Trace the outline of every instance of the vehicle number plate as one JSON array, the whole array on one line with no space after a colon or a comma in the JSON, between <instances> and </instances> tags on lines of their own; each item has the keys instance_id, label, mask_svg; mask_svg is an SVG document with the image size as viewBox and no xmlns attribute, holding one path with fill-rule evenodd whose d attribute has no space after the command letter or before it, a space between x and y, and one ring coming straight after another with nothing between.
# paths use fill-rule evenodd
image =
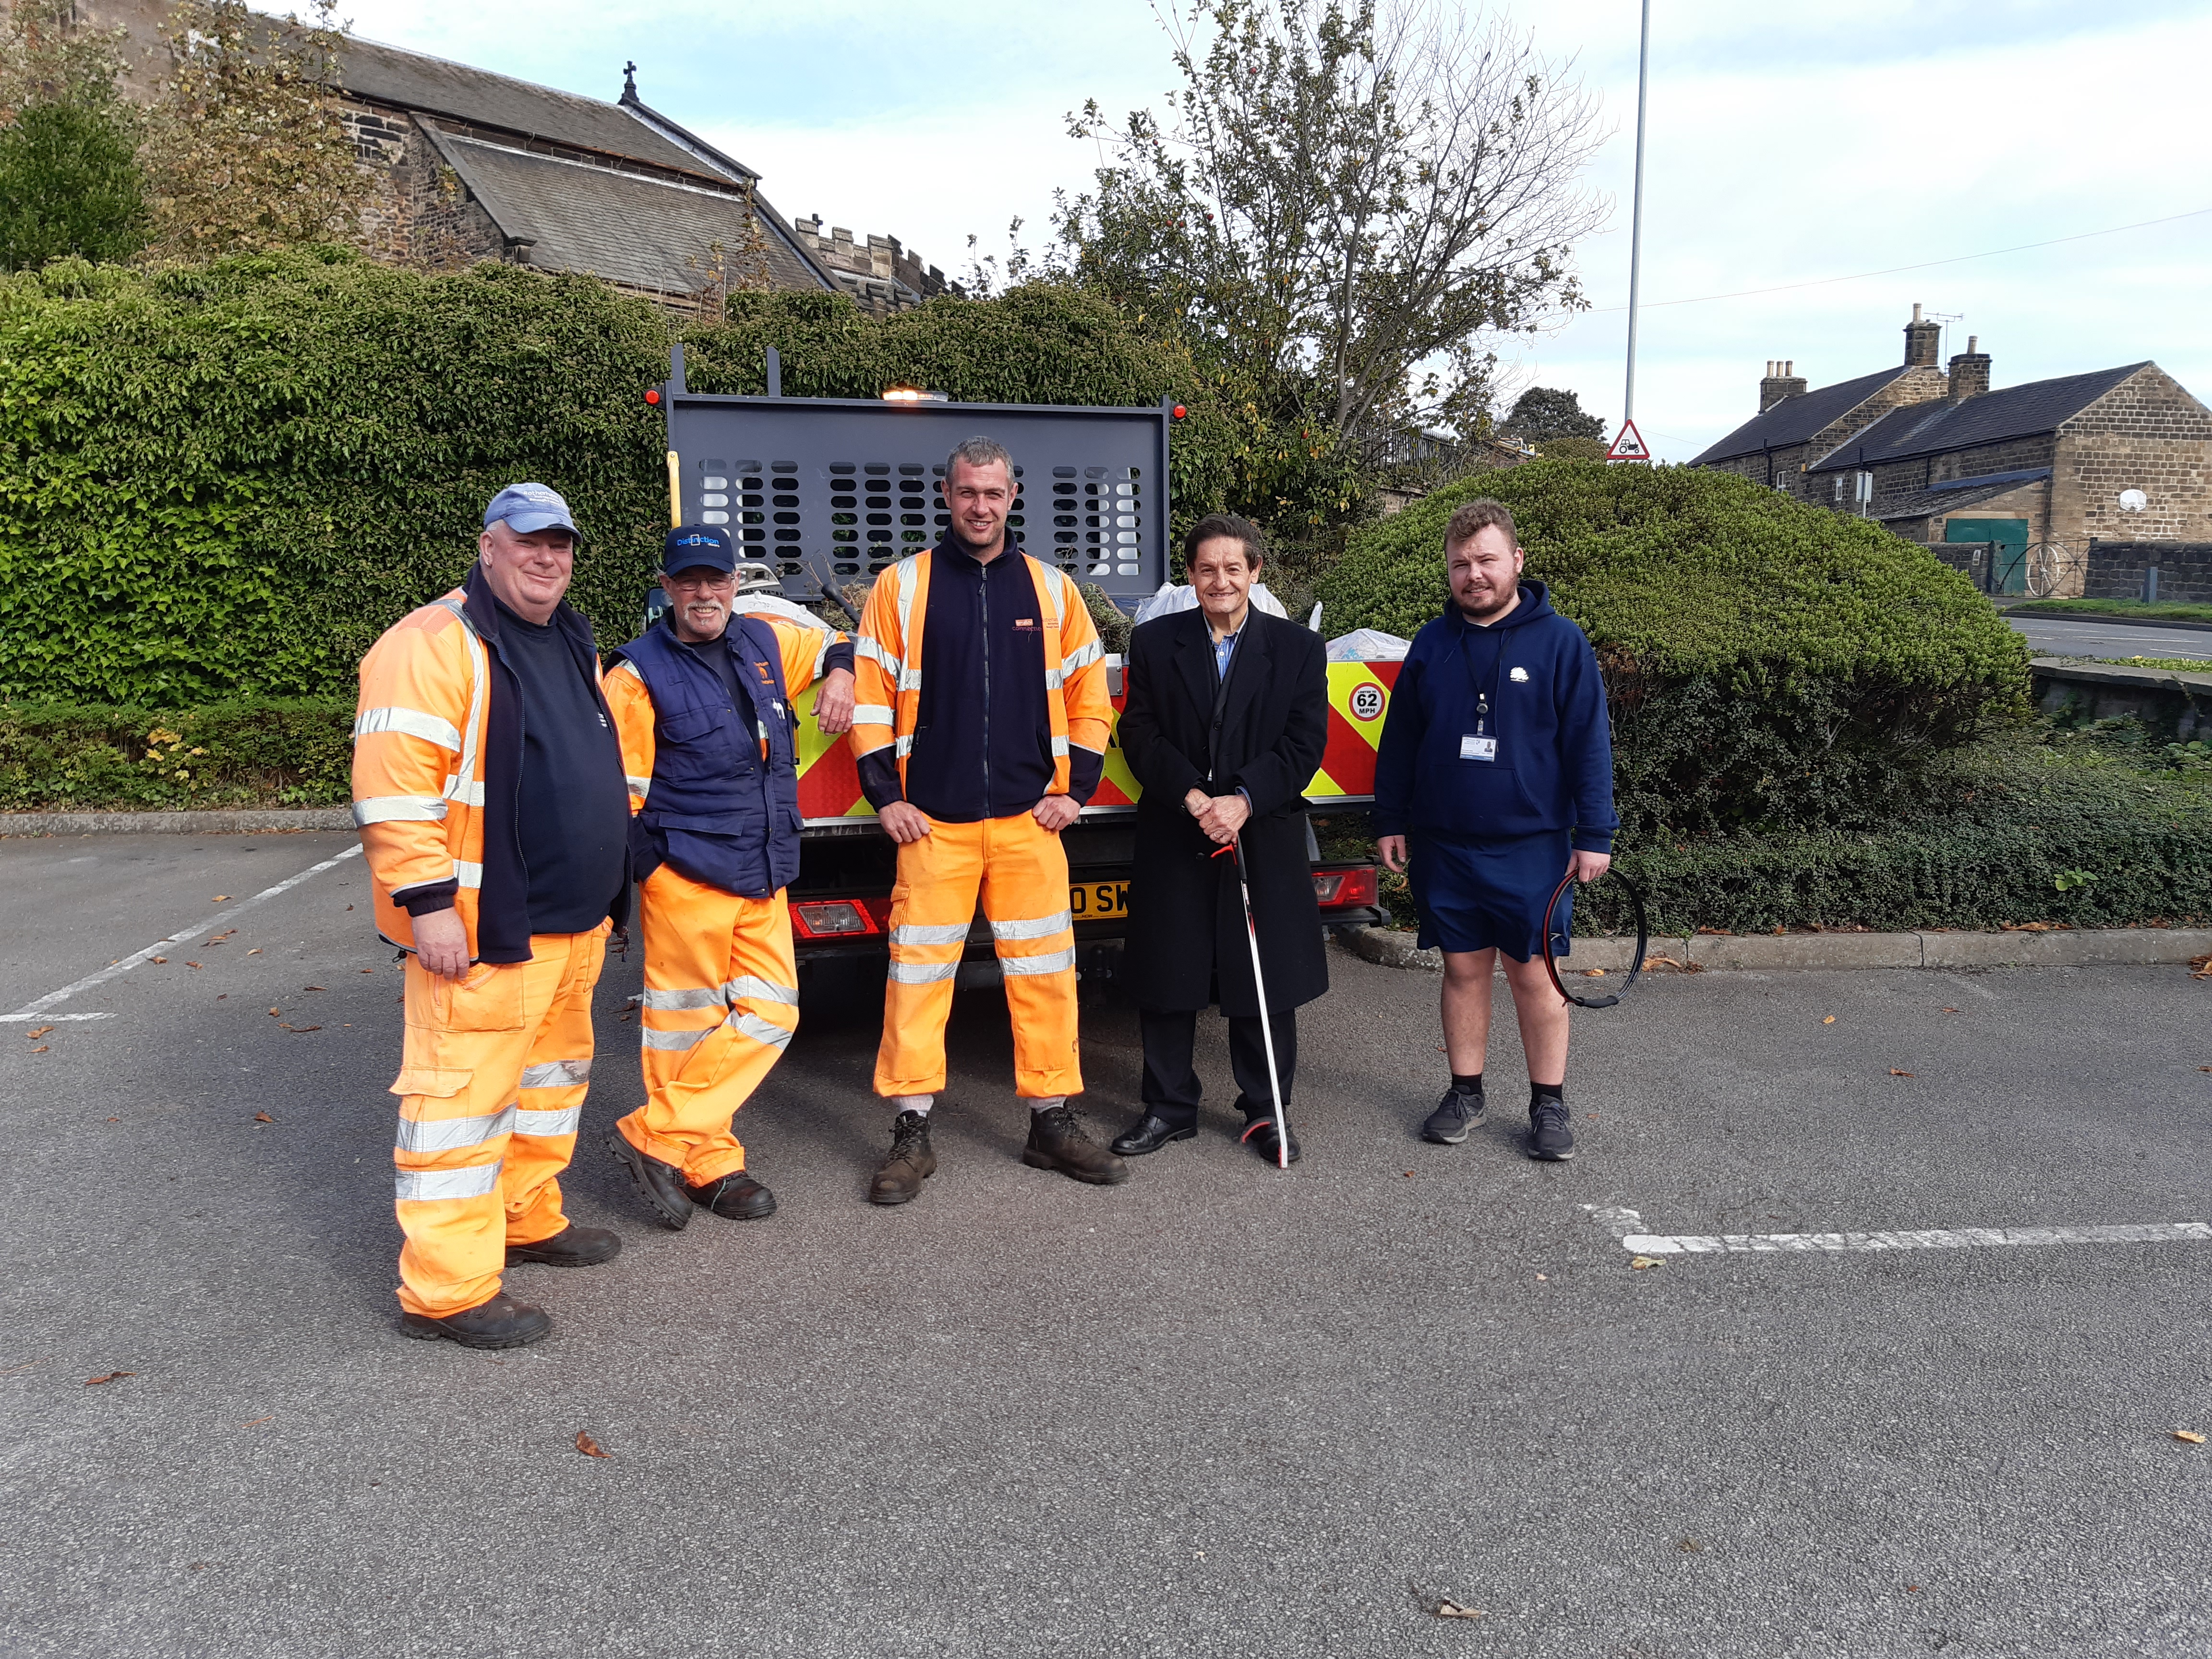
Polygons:
<instances>
[{"instance_id":1,"label":"vehicle number plate","mask_svg":"<svg viewBox=\"0 0 2212 1659\"><path fill-rule=\"evenodd\" d=\"M1127 915L1128 905L1128 883L1125 881L1073 884L1070 890L1069 910L1074 921L1091 921L1120 918Z\"/></svg>"}]
</instances>

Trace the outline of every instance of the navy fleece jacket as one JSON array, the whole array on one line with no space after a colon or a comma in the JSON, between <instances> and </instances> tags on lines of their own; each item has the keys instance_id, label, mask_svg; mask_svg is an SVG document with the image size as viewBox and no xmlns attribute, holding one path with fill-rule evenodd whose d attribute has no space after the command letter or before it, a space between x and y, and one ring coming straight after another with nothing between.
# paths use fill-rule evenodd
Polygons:
<instances>
[{"instance_id":1,"label":"navy fleece jacket","mask_svg":"<svg viewBox=\"0 0 2212 1659\"><path fill-rule=\"evenodd\" d=\"M1608 853L1620 823L1613 802L1610 735L1603 686L1591 647L1578 626L1553 611L1541 583L1523 582L1516 608L1489 628L1470 625L1455 604L1422 629L1411 646L1391 697L1379 747L1373 823L1377 836L1415 833L1476 841L1567 830L1575 849ZM1480 732L1497 739L1495 759L1462 758L1462 738L1478 733L1478 704L1486 694L1491 709Z\"/></svg>"}]
</instances>

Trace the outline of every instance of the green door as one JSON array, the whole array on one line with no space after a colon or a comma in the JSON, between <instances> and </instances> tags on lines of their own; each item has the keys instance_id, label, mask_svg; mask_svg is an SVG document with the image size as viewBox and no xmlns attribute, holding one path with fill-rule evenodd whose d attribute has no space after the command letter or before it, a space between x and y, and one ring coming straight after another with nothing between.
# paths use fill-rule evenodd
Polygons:
<instances>
[{"instance_id":1,"label":"green door","mask_svg":"<svg viewBox=\"0 0 2212 1659\"><path fill-rule=\"evenodd\" d=\"M2026 592L2027 532L2028 521L2023 518L1993 518L1990 519L1952 519L1947 521L1945 536L1946 543L1993 543L1990 587L1993 593L2018 594Z\"/></svg>"}]
</instances>

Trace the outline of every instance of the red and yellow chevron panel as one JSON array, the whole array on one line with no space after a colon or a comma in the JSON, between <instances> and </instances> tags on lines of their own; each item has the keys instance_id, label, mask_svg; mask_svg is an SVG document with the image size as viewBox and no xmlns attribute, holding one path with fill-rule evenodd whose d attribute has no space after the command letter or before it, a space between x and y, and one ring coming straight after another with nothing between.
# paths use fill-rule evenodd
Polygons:
<instances>
[{"instance_id":1,"label":"red and yellow chevron panel","mask_svg":"<svg viewBox=\"0 0 2212 1659\"><path fill-rule=\"evenodd\" d=\"M1328 664L1328 732L1322 764L1304 793L1311 801L1355 802L1371 799L1376 753L1390 693L1402 665L1397 662ZM846 738L823 734L812 720L817 688L811 688L796 700L801 723L796 743L800 810L805 822L813 825L872 819ZM1141 793L1116 739L1110 736L1102 781L1091 803L1091 808L1133 808ZM1124 696L1117 691L1111 701L1117 720ZM1109 657L1108 662L1119 682L1120 658Z\"/></svg>"}]
</instances>

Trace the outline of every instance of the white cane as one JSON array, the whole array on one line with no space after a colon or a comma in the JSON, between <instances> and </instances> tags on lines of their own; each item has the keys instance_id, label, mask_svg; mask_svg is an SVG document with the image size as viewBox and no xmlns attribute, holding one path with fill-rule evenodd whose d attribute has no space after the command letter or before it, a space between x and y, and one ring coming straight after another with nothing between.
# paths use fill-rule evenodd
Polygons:
<instances>
[{"instance_id":1,"label":"white cane","mask_svg":"<svg viewBox=\"0 0 2212 1659\"><path fill-rule=\"evenodd\" d=\"M1289 1135L1285 1121L1261 969L1256 928L1242 854L1241 831L1225 850L1233 851L1247 930L1267 1066L1278 1142L1279 1169L1287 1170L1289 1163Z\"/></svg>"}]
</instances>

